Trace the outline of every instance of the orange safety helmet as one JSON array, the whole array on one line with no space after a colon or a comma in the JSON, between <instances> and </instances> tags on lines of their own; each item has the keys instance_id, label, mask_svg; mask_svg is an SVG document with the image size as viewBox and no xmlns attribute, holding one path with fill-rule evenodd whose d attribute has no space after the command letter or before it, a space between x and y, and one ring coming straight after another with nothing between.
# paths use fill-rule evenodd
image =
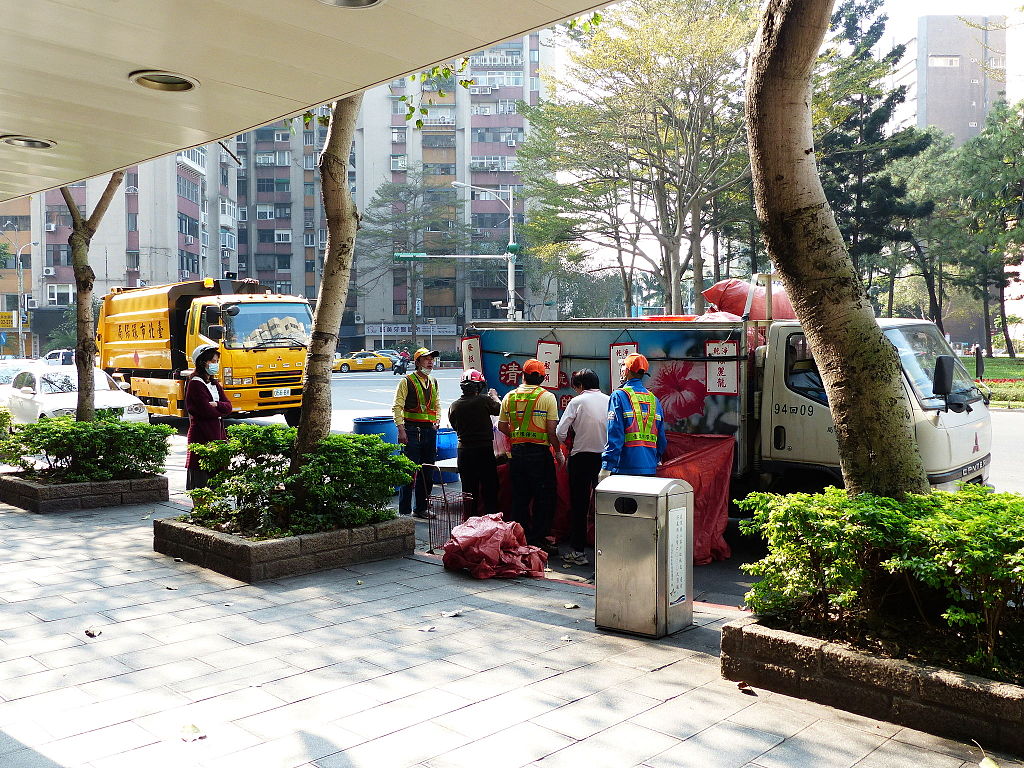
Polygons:
<instances>
[{"instance_id":1,"label":"orange safety helmet","mask_svg":"<svg viewBox=\"0 0 1024 768\"><path fill-rule=\"evenodd\" d=\"M546 375L547 371L543 363L536 359L530 359L524 364L523 369L524 374L535 373L543 375Z\"/></svg>"},{"instance_id":2,"label":"orange safety helmet","mask_svg":"<svg viewBox=\"0 0 1024 768\"><path fill-rule=\"evenodd\" d=\"M637 353L631 353L624 359L623 364L628 373L646 373L649 369L649 364L647 359L644 355Z\"/></svg>"}]
</instances>

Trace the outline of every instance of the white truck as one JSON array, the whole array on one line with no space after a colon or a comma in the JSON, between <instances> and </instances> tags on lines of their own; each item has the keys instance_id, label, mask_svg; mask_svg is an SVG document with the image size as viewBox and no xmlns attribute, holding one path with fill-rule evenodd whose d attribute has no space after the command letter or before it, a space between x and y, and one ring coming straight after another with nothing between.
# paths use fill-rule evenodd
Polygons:
<instances>
[{"instance_id":1,"label":"white truck","mask_svg":"<svg viewBox=\"0 0 1024 768\"><path fill-rule=\"evenodd\" d=\"M733 478L736 491L757 489L812 490L841 482L837 445L824 387L800 324L796 320L752 321L647 320L626 318L574 320L554 322L477 321L467 328L463 348L465 366L480 368L502 395L516 383L523 361L536 356L553 364L546 384L565 405L573 394L566 375L583 367L598 372L604 392L617 385L618 360L630 351L641 351L652 365L649 385L662 402L668 429L691 434L732 434L736 442ZM991 421L985 397L933 323L914 319L879 319L880 327L899 352L917 440L930 483L937 489L953 489L958 481L986 483L991 459Z\"/></svg>"}]
</instances>

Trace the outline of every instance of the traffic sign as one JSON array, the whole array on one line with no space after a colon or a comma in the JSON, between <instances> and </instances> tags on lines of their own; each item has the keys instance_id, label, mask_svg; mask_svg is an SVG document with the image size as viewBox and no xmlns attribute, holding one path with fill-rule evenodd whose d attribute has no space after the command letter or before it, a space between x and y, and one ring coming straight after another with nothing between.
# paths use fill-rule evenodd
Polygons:
<instances>
[{"instance_id":1,"label":"traffic sign","mask_svg":"<svg viewBox=\"0 0 1024 768\"><path fill-rule=\"evenodd\" d=\"M12 311L7 311L3 312L0 312L0 328L12 329L17 326L16 319L16 312Z\"/></svg>"},{"instance_id":2,"label":"traffic sign","mask_svg":"<svg viewBox=\"0 0 1024 768\"><path fill-rule=\"evenodd\" d=\"M415 315L419 316L422 315L422 299L418 297L415 301Z\"/></svg>"},{"instance_id":3,"label":"traffic sign","mask_svg":"<svg viewBox=\"0 0 1024 768\"><path fill-rule=\"evenodd\" d=\"M7 334L3 332L0 332L0 347L5 346L6 346L8 338L7 339Z\"/></svg>"},{"instance_id":4,"label":"traffic sign","mask_svg":"<svg viewBox=\"0 0 1024 768\"><path fill-rule=\"evenodd\" d=\"M419 259L427 256L427 253L394 253L394 261L410 261Z\"/></svg>"}]
</instances>

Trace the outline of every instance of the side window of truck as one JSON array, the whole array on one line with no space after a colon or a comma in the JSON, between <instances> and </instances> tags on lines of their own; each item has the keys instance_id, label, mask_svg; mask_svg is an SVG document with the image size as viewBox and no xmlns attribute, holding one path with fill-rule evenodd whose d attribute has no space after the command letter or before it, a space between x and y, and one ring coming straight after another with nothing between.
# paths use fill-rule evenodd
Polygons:
<instances>
[{"instance_id":1,"label":"side window of truck","mask_svg":"<svg viewBox=\"0 0 1024 768\"><path fill-rule=\"evenodd\" d=\"M788 388L803 396L823 405L827 405L827 398L822 380L804 334L796 333L788 336L786 350L786 384Z\"/></svg>"}]
</instances>

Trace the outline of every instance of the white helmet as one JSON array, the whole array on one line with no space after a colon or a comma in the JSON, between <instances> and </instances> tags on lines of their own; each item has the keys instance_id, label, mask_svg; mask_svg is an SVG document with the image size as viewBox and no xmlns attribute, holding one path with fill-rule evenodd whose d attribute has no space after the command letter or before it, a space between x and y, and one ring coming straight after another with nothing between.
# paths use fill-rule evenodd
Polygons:
<instances>
[{"instance_id":1,"label":"white helmet","mask_svg":"<svg viewBox=\"0 0 1024 768\"><path fill-rule=\"evenodd\" d=\"M198 364L198 358L203 354L212 350L213 351L218 352L219 350L218 346L207 344L197 346L193 351L192 358L194 364Z\"/></svg>"}]
</instances>

